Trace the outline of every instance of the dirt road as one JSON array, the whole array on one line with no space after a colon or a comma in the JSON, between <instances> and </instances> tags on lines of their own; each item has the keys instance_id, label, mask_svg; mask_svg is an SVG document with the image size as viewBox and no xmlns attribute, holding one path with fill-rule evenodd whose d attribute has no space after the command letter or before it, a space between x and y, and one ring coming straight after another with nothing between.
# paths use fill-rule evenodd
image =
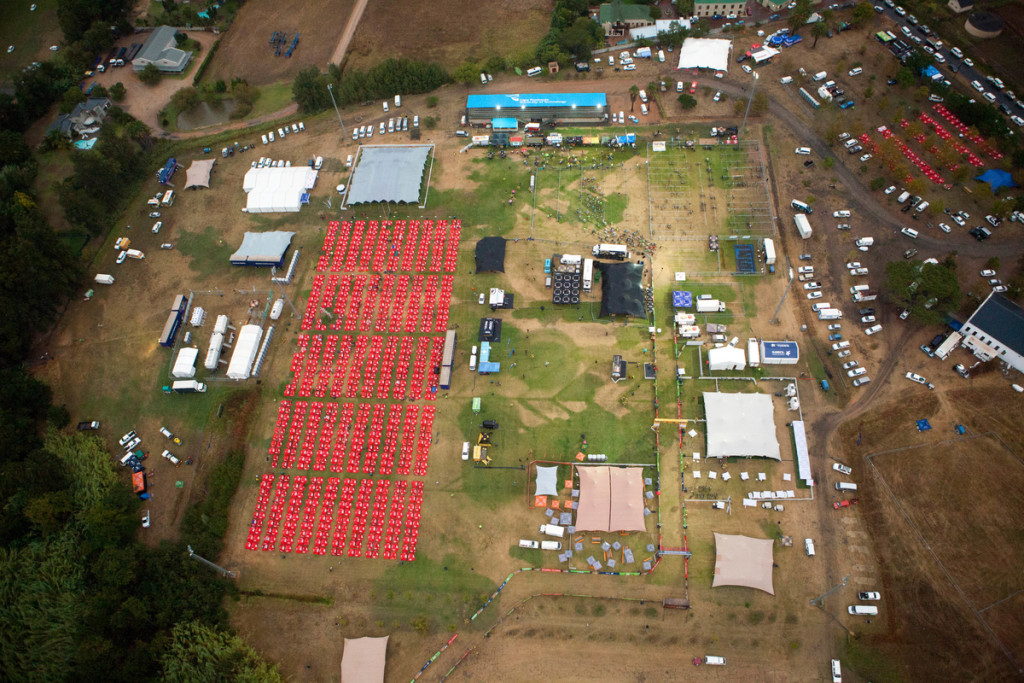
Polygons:
<instances>
[{"instance_id":1,"label":"dirt road","mask_svg":"<svg viewBox=\"0 0 1024 683\"><path fill-rule=\"evenodd\" d=\"M335 50L329 62L340 66L357 27L367 5L367 0L358 0L356 5L353 7L352 12Z\"/></svg>"}]
</instances>

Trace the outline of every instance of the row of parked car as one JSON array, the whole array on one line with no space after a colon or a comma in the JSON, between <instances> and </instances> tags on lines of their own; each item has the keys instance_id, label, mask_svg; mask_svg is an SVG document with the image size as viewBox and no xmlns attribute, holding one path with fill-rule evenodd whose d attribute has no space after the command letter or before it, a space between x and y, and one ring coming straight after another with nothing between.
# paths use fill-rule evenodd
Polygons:
<instances>
[{"instance_id":1,"label":"row of parked car","mask_svg":"<svg viewBox=\"0 0 1024 683\"><path fill-rule=\"evenodd\" d=\"M288 124L278 128L277 134L282 140L289 134L295 134L305 131L304 122L299 122L288 125ZM275 142L275 135L273 130L261 136L262 143L265 145Z\"/></svg>"}]
</instances>

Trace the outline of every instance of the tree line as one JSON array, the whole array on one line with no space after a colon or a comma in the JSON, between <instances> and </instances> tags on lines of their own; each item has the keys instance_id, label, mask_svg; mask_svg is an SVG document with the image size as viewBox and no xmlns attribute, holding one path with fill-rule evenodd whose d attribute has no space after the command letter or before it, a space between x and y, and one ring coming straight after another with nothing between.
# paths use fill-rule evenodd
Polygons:
<instances>
[{"instance_id":1,"label":"tree line","mask_svg":"<svg viewBox=\"0 0 1024 683\"><path fill-rule=\"evenodd\" d=\"M440 65L405 59L389 59L365 71L347 70L343 73L336 65L330 65L327 72L321 72L315 65L300 71L293 83L293 97L303 112L310 113L326 110L332 106L332 93L339 107L392 97L397 94L412 95L431 91L451 82L451 77Z\"/></svg>"}]
</instances>

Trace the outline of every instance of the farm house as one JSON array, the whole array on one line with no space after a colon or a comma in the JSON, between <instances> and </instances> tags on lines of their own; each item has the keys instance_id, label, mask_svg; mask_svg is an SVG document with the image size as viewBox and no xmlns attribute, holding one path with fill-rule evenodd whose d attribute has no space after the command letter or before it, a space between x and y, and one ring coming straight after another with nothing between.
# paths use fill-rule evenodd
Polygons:
<instances>
[{"instance_id":1,"label":"farm house","mask_svg":"<svg viewBox=\"0 0 1024 683\"><path fill-rule=\"evenodd\" d=\"M133 69L138 72L143 71L148 65L153 64L159 71L167 73L183 73L188 66L192 57L192 52L182 50L178 48L176 38L177 30L169 26L161 26L151 33L136 56L132 61Z\"/></svg>"},{"instance_id":2,"label":"farm house","mask_svg":"<svg viewBox=\"0 0 1024 683\"><path fill-rule=\"evenodd\" d=\"M607 97L605 93L549 93L545 94L516 94L468 95L466 104L468 121L472 126L492 126L495 119L502 121L508 118L514 118L521 122L591 124L607 122Z\"/></svg>"}]
</instances>

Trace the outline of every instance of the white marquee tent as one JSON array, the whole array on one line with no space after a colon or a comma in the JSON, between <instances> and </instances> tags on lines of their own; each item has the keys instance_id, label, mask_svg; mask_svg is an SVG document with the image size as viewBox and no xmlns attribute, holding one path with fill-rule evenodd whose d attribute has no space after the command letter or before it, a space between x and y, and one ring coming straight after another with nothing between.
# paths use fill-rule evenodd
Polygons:
<instances>
[{"instance_id":1,"label":"white marquee tent","mask_svg":"<svg viewBox=\"0 0 1024 683\"><path fill-rule=\"evenodd\" d=\"M704 392L703 397L705 406L707 437L707 457L764 457L781 461L780 448L776 434L773 411L772 396L764 394L731 394L715 392Z\"/></svg>"},{"instance_id":2,"label":"white marquee tent","mask_svg":"<svg viewBox=\"0 0 1024 683\"><path fill-rule=\"evenodd\" d=\"M247 194L247 203L245 211L249 213L298 212L302 204L302 196L314 187L317 179L318 171L306 166L295 167L271 167L250 169L244 176L243 189Z\"/></svg>"},{"instance_id":3,"label":"white marquee tent","mask_svg":"<svg viewBox=\"0 0 1024 683\"><path fill-rule=\"evenodd\" d=\"M710 69L724 72L728 70L729 57L732 46L732 41L724 39L686 38L682 46L679 55L678 69Z\"/></svg>"},{"instance_id":4,"label":"white marquee tent","mask_svg":"<svg viewBox=\"0 0 1024 683\"><path fill-rule=\"evenodd\" d=\"M259 345L262 335L262 328L258 325L243 325L239 332L233 353L228 366L227 377L236 380L243 380L249 377L254 360L259 349Z\"/></svg>"},{"instance_id":5,"label":"white marquee tent","mask_svg":"<svg viewBox=\"0 0 1024 683\"><path fill-rule=\"evenodd\" d=\"M540 496L544 495L551 496L558 496L557 477L557 466L547 467L537 466L536 487L535 495Z\"/></svg>"},{"instance_id":6,"label":"white marquee tent","mask_svg":"<svg viewBox=\"0 0 1024 683\"><path fill-rule=\"evenodd\" d=\"M195 364L198 354L198 349L193 347L185 347L180 349L176 358L172 371L172 376L179 379L186 378L192 378L195 374Z\"/></svg>"},{"instance_id":7,"label":"white marquee tent","mask_svg":"<svg viewBox=\"0 0 1024 683\"><path fill-rule=\"evenodd\" d=\"M725 347L712 348L707 351L709 367L711 371L734 370L743 370L746 366L746 358L743 349L733 346L723 346Z\"/></svg>"}]
</instances>

